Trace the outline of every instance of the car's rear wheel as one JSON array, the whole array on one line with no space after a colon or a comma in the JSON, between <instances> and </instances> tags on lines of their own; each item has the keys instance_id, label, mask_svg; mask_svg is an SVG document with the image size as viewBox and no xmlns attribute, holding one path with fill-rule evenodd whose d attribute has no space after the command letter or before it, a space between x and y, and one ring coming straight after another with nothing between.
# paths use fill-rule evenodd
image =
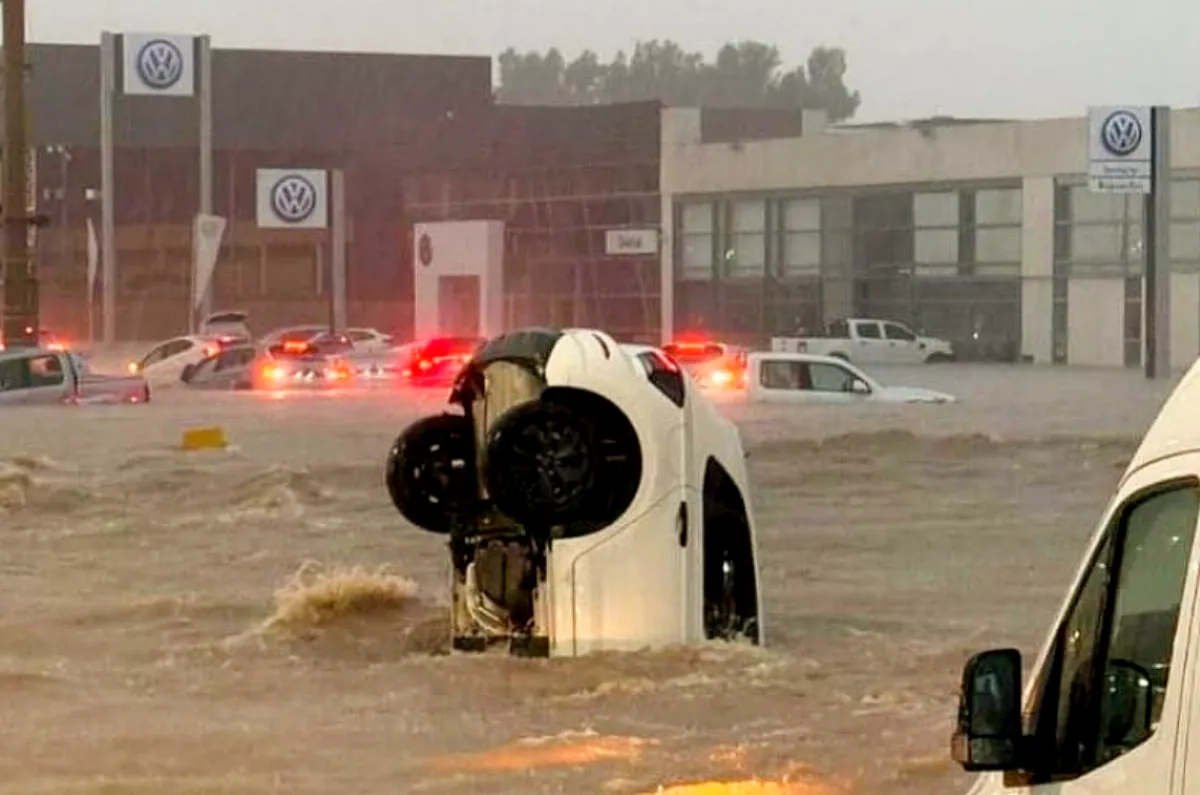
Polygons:
<instances>
[{"instance_id":1,"label":"car's rear wheel","mask_svg":"<svg viewBox=\"0 0 1200 795\"><path fill-rule=\"evenodd\" d=\"M587 515L594 501L597 476L600 464L595 429L582 413L560 404L537 400L515 406L497 420L486 438L485 481L491 500L503 513L529 529L554 527L575 521Z\"/></svg>"},{"instance_id":2,"label":"car's rear wheel","mask_svg":"<svg viewBox=\"0 0 1200 795\"><path fill-rule=\"evenodd\" d=\"M393 503L401 515L411 523L427 531L442 534L450 533L457 522L470 515L478 501L478 490L473 429L469 420L461 415L444 414L419 420L399 435L389 453L386 468L386 485Z\"/></svg>"}]
</instances>

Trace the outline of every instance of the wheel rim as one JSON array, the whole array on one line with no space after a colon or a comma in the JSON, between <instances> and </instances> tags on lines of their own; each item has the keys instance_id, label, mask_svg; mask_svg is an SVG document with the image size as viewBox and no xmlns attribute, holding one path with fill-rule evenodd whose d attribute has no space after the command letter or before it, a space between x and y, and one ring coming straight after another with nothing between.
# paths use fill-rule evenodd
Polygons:
<instances>
[{"instance_id":1,"label":"wheel rim","mask_svg":"<svg viewBox=\"0 0 1200 795\"><path fill-rule=\"evenodd\" d=\"M572 424L551 417L546 421L524 427L511 438L508 455L502 463L514 490L528 495L535 501L553 504L571 499L588 485L590 473L590 446L583 430Z\"/></svg>"},{"instance_id":2,"label":"wheel rim","mask_svg":"<svg viewBox=\"0 0 1200 795\"><path fill-rule=\"evenodd\" d=\"M452 502L456 481L461 478L466 469L466 462L460 457L454 455L452 444L443 441L439 441L423 446L419 461L411 466L410 471L411 480L418 488L419 492L428 504L440 506Z\"/></svg>"}]
</instances>

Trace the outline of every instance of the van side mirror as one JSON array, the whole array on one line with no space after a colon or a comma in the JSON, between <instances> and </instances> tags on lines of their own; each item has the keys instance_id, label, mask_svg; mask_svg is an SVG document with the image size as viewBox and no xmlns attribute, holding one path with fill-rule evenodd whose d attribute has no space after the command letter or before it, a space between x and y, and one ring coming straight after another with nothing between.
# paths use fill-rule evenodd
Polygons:
<instances>
[{"instance_id":1,"label":"van side mirror","mask_svg":"<svg viewBox=\"0 0 1200 795\"><path fill-rule=\"evenodd\" d=\"M951 757L968 772L1013 770L1017 768L1022 737L1021 714L1022 679L1020 651L1013 649L1000 649L983 652L972 657L965 665L962 680L956 729L951 742Z\"/></svg>"}]
</instances>

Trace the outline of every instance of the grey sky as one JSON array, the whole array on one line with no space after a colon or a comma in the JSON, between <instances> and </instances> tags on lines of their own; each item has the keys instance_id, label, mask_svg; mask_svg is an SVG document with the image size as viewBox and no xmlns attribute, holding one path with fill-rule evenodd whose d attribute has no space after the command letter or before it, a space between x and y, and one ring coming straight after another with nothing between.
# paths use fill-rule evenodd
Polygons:
<instances>
[{"instance_id":1,"label":"grey sky","mask_svg":"<svg viewBox=\"0 0 1200 795\"><path fill-rule=\"evenodd\" d=\"M790 63L801 61L815 44L844 45L850 58L850 82L864 94L861 120L911 118L938 113L965 116L1080 116L1088 104L1140 103L1200 106L1200 2L1181 0L827 0L441 0L189 0L30 0L30 36L33 41L96 42L101 31L210 33L216 46L494 55L509 45L525 49L557 45L569 55L588 47L607 56L641 38L672 38L688 48L711 52L731 37L754 39L776 43Z\"/></svg>"}]
</instances>

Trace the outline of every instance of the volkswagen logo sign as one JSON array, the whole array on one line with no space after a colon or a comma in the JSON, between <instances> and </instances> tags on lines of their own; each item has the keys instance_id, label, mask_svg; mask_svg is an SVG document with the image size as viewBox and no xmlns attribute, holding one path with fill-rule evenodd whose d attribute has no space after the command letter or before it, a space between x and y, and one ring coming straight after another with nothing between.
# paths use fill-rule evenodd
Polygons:
<instances>
[{"instance_id":1,"label":"volkswagen logo sign","mask_svg":"<svg viewBox=\"0 0 1200 795\"><path fill-rule=\"evenodd\" d=\"M183 54L177 45L165 39L154 39L145 43L138 52L135 63L138 76L146 86L159 90L166 90L175 86L182 79L185 61Z\"/></svg>"},{"instance_id":2,"label":"volkswagen logo sign","mask_svg":"<svg viewBox=\"0 0 1200 795\"><path fill-rule=\"evenodd\" d=\"M293 224L299 224L309 219L316 212L317 198L317 189L310 180L300 174L289 174L279 179L272 188L270 194L270 201L273 212L282 221Z\"/></svg>"},{"instance_id":3,"label":"volkswagen logo sign","mask_svg":"<svg viewBox=\"0 0 1200 795\"><path fill-rule=\"evenodd\" d=\"M1125 157L1137 151L1142 142L1144 133L1141 121L1135 113L1127 110L1117 110L1108 115L1102 123L1100 131L1101 144L1106 151L1115 157Z\"/></svg>"}]
</instances>

